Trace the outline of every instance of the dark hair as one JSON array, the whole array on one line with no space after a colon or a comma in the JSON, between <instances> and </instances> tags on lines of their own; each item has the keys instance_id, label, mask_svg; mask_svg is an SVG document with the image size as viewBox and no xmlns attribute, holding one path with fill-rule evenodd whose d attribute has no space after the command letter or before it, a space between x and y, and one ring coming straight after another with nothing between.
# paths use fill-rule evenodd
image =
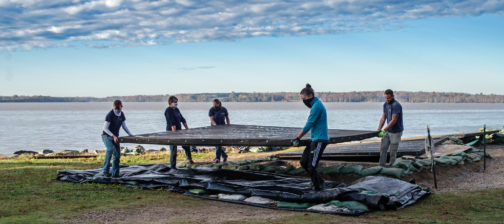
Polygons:
<instances>
[{"instance_id":1,"label":"dark hair","mask_svg":"<svg viewBox=\"0 0 504 224\"><path fill-rule=\"evenodd\" d=\"M170 96L168 100L168 103L171 104L176 100L177 100L179 99L175 96Z\"/></svg>"},{"instance_id":2,"label":"dark hair","mask_svg":"<svg viewBox=\"0 0 504 224\"><path fill-rule=\"evenodd\" d=\"M122 102L119 100L115 100L113 104L115 110L116 109L120 109L121 106L122 108Z\"/></svg>"},{"instance_id":3,"label":"dark hair","mask_svg":"<svg viewBox=\"0 0 504 224\"><path fill-rule=\"evenodd\" d=\"M301 90L300 94L305 95L307 96L312 95L314 96L315 94L313 89L312 88L310 84L306 84L306 87Z\"/></svg>"},{"instance_id":4,"label":"dark hair","mask_svg":"<svg viewBox=\"0 0 504 224\"><path fill-rule=\"evenodd\" d=\"M222 104L220 100L218 99L214 99L213 102L215 102L215 103L219 105L217 106L222 106Z\"/></svg>"},{"instance_id":5,"label":"dark hair","mask_svg":"<svg viewBox=\"0 0 504 224\"><path fill-rule=\"evenodd\" d=\"M394 92L390 89L386 89L388 90L385 90L384 94L387 95L394 96Z\"/></svg>"}]
</instances>

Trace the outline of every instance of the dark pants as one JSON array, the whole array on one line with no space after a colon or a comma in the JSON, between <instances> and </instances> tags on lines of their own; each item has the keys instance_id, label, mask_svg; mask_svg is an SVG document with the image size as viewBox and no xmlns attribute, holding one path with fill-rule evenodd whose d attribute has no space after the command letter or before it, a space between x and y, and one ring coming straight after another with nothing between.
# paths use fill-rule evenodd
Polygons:
<instances>
[{"instance_id":1,"label":"dark pants","mask_svg":"<svg viewBox=\"0 0 504 224\"><path fill-rule=\"evenodd\" d=\"M225 152L225 148L222 146L216 146L216 159L219 160L220 160L221 156L224 159L228 157L226 153Z\"/></svg>"},{"instance_id":2,"label":"dark pants","mask_svg":"<svg viewBox=\"0 0 504 224\"><path fill-rule=\"evenodd\" d=\"M302 157L300 161L301 166L307 171L311 178L313 186L314 186L315 190L320 190L322 186L320 186L323 182L323 180L317 172L316 168L317 168L320 159L328 143L327 141L313 141L306 147L303 153Z\"/></svg>"},{"instance_id":3,"label":"dark pants","mask_svg":"<svg viewBox=\"0 0 504 224\"><path fill-rule=\"evenodd\" d=\"M103 170L103 173L109 173L110 167L111 166L110 161L113 156L112 163L112 174L111 172L112 177L119 177L120 163L120 147L119 143L114 143L113 137L106 135L102 135L102 139L106 147L106 152Z\"/></svg>"},{"instance_id":4,"label":"dark pants","mask_svg":"<svg viewBox=\"0 0 504 224\"><path fill-rule=\"evenodd\" d=\"M177 150L177 145L170 145L170 168L176 168L176 164ZM190 148L189 146L182 146L185 152L187 160L191 160L192 158Z\"/></svg>"}]
</instances>

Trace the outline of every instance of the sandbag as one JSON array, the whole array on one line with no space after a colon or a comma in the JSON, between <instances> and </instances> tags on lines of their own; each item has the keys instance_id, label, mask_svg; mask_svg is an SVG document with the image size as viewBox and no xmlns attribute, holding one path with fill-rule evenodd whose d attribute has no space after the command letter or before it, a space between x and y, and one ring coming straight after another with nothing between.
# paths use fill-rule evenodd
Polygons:
<instances>
[{"instance_id":1,"label":"sandbag","mask_svg":"<svg viewBox=\"0 0 504 224\"><path fill-rule=\"evenodd\" d=\"M436 165L445 166L452 166L457 164L458 163L457 161L453 159L448 156L442 156L438 158L434 158Z\"/></svg>"},{"instance_id":2,"label":"sandbag","mask_svg":"<svg viewBox=\"0 0 504 224\"><path fill-rule=\"evenodd\" d=\"M340 174L355 174L360 175L361 170L364 168L362 165L352 165L350 166L343 166L339 171Z\"/></svg>"},{"instance_id":3,"label":"sandbag","mask_svg":"<svg viewBox=\"0 0 504 224\"><path fill-rule=\"evenodd\" d=\"M383 167L379 166L373 166L375 167L370 167L362 170L360 173L362 176L366 176L375 175L379 173L381 172L379 171L381 171Z\"/></svg>"},{"instance_id":4,"label":"sandbag","mask_svg":"<svg viewBox=\"0 0 504 224\"><path fill-rule=\"evenodd\" d=\"M241 201L246 199L246 196L239 194L218 194L218 198L224 200L230 200Z\"/></svg>"},{"instance_id":5,"label":"sandbag","mask_svg":"<svg viewBox=\"0 0 504 224\"><path fill-rule=\"evenodd\" d=\"M288 172L286 172L290 175L298 176L307 174L306 170L303 169L305 168L299 167L301 168L297 168L292 170Z\"/></svg>"},{"instance_id":6,"label":"sandbag","mask_svg":"<svg viewBox=\"0 0 504 224\"><path fill-rule=\"evenodd\" d=\"M346 208L342 207L339 207L335 205L329 204L319 204L308 208L307 210L310 211L312 211L324 213L339 213L348 214L355 213L350 210Z\"/></svg>"},{"instance_id":7,"label":"sandbag","mask_svg":"<svg viewBox=\"0 0 504 224\"><path fill-rule=\"evenodd\" d=\"M405 170L398 168L388 168L384 167L380 172L381 175L394 176L392 177L398 178L402 178L405 174Z\"/></svg>"},{"instance_id":8,"label":"sandbag","mask_svg":"<svg viewBox=\"0 0 504 224\"><path fill-rule=\"evenodd\" d=\"M392 166L393 167L397 168L401 168L405 170L411 169L410 168L414 162L415 161L410 160L406 160L401 158L400 158L396 159L396 160Z\"/></svg>"},{"instance_id":9,"label":"sandbag","mask_svg":"<svg viewBox=\"0 0 504 224\"><path fill-rule=\"evenodd\" d=\"M252 196L252 197L247 198L243 201L250 203L257 204L267 205L272 204L276 201L270 199L256 196Z\"/></svg>"},{"instance_id":10,"label":"sandbag","mask_svg":"<svg viewBox=\"0 0 504 224\"><path fill-rule=\"evenodd\" d=\"M193 194L201 195L206 193L206 191L202 189L189 189L189 192Z\"/></svg>"},{"instance_id":11,"label":"sandbag","mask_svg":"<svg viewBox=\"0 0 504 224\"><path fill-rule=\"evenodd\" d=\"M282 201L277 204L277 207L282 208L300 209L306 209L312 206L313 206L313 204L307 203L303 203L285 202Z\"/></svg>"},{"instance_id":12,"label":"sandbag","mask_svg":"<svg viewBox=\"0 0 504 224\"><path fill-rule=\"evenodd\" d=\"M504 144L504 130L501 130L501 132L495 134L493 138L493 143L498 144Z\"/></svg>"},{"instance_id":13,"label":"sandbag","mask_svg":"<svg viewBox=\"0 0 504 224\"><path fill-rule=\"evenodd\" d=\"M350 210L357 211L361 211L365 212L369 211L368 207L366 205L356 201L344 201L334 200L327 203L325 204L328 205L334 205L338 207L341 207L346 208Z\"/></svg>"},{"instance_id":14,"label":"sandbag","mask_svg":"<svg viewBox=\"0 0 504 224\"><path fill-rule=\"evenodd\" d=\"M318 173L324 175L329 175L327 176L335 175L339 174L340 169L344 166L338 165L334 166L320 168L318 169Z\"/></svg>"}]
</instances>

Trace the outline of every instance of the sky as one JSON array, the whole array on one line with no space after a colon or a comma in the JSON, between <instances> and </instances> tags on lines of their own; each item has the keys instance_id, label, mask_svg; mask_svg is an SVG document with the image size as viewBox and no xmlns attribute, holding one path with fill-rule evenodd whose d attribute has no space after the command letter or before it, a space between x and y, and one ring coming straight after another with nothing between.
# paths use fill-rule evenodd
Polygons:
<instances>
[{"instance_id":1,"label":"sky","mask_svg":"<svg viewBox=\"0 0 504 224\"><path fill-rule=\"evenodd\" d=\"M442 1L340 0L307 1L287 0L251 1L175 0L143 1L97 0L93 1L65 0L44 1L40 0L0 0L0 95L99 96L220 92L298 92L308 81L318 91L346 92L391 89L409 91L432 91L504 94L504 0L446 0Z\"/></svg>"}]
</instances>

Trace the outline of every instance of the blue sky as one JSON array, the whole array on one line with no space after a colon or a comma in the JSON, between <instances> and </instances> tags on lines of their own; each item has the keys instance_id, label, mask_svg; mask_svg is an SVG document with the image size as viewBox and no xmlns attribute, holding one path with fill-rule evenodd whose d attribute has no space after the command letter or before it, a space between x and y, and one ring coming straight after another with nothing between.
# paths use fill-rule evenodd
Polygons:
<instances>
[{"instance_id":1,"label":"blue sky","mask_svg":"<svg viewBox=\"0 0 504 224\"><path fill-rule=\"evenodd\" d=\"M207 1L152 1L140 4L128 1L66 1L62 0L47 2L34 0L22 2L0 0L0 28L8 31L0 33L0 95L103 96L122 95L214 92L259 92L298 91L309 81L316 91L348 91L392 89L414 91L444 91L504 94L504 1L446 1L442 4L430 1L375 1Z\"/></svg>"}]
</instances>

